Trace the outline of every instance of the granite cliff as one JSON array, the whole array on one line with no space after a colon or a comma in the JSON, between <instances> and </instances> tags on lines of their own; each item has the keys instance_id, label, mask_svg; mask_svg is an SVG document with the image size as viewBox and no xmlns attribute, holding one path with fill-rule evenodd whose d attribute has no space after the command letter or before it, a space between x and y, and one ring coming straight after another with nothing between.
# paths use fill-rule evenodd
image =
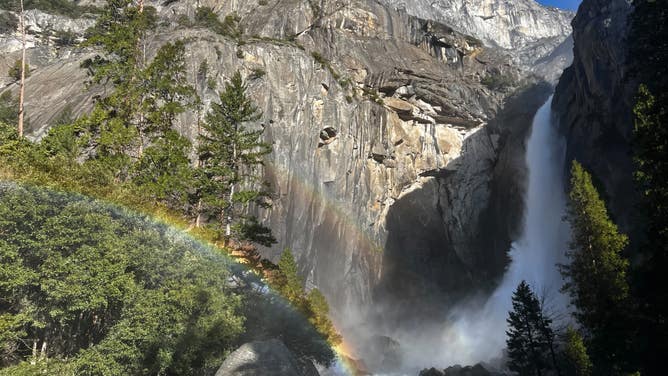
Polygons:
<instances>
[{"instance_id":1,"label":"granite cliff","mask_svg":"<svg viewBox=\"0 0 668 376\"><path fill-rule=\"evenodd\" d=\"M435 1L427 0L408 1L404 0L382 0L396 9L404 9L409 13L423 18L436 20L450 25L458 31L463 31L477 37L487 45L499 47L511 57L515 63L552 82L556 82L564 68L570 64L572 57L572 45L570 21L574 16L573 12L543 6L532 0L439 0Z\"/></svg>"},{"instance_id":2,"label":"granite cliff","mask_svg":"<svg viewBox=\"0 0 668 376\"><path fill-rule=\"evenodd\" d=\"M166 41L184 39L189 67L188 76L206 106L216 99L216 90L238 69L248 81L250 92L263 113L262 126L274 149L264 171L274 190L273 209L259 213L280 242L262 253L275 259L286 246L293 250L308 286L318 286L326 295L343 330L357 331L357 320L380 323L370 331L390 331L407 315L431 316L459 298L491 288L503 273L510 241L516 237L521 224L525 137L533 115L552 90L534 71L540 62L508 55L511 48L527 51L545 45L545 56L561 51L555 48L567 39L569 13L542 8L527 0L528 13L514 14L508 2L471 2L460 20L433 17L429 20L374 0L337 1L273 0L258 3L246 1L179 0L147 3L158 9L160 27L146 39L144 47L149 57ZM65 109L76 116L89 110L104 87L85 88L86 73L79 63L97 52L60 42L48 30L61 28L81 40L95 15L74 18L34 11L28 19L31 75L26 84L26 106L32 139L40 139ZM192 23L196 6L208 6L222 18L235 14L242 37L232 39ZM19 55L16 32L0 35L2 77ZM489 30L471 20L478 7L503 10L493 14L495 27ZM194 140L197 132L196 113L181 116L178 131ZM528 33L529 22L548 25L542 30ZM16 84L7 78L3 91L17 92ZM381 314L376 307L402 307ZM206 61L207 71L199 69Z\"/></svg>"},{"instance_id":3,"label":"granite cliff","mask_svg":"<svg viewBox=\"0 0 668 376\"><path fill-rule=\"evenodd\" d=\"M573 35L575 43L573 64L564 73L556 89L553 106L560 116L560 125L568 140L567 160L576 159L589 169L601 184L612 214L623 230L631 231L633 216L629 208L633 207L634 196L633 192L631 146L633 123L632 111L638 83L630 72L629 55L627 39L630 30L629 17L633 10L632 4L624 0L584 0L573 22Z\"/></svg>"}]
</instances>

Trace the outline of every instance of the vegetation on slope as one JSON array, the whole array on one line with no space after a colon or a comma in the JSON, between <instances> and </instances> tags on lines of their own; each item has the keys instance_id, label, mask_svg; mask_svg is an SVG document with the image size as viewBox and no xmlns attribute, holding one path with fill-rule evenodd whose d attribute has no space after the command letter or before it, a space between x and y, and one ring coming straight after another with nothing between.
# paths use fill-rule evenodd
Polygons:
<instances>
[{"instance_id":1,"label":"vegetation on slope","mask_svg":"<svg viewBox=\"0 0 668 376\"><path fill-rule=\"evenodd\" d=\"M628 80L640 82L634 108L633 153L636 166L635 179L639 202L635 225L640 229L638 239L629 239L618 231L617 227L610 219L605 206L587 171L577 163L573 165L568 219L572 225L573 237L569 253L569 261L562 269L567 282L564 289L571 297L578 329L570 328L561 342L565 375L665 375L665 362L657 355L668 352L668 235L668 3L664 1L635 0L630 26L628 65Z\"/></svg>"},{"instance_id":2,"label":"vegetation on slope","mask_svg":"<svg viewBox=\"0 0 668 376\"><path fill-rule=\"evenodd\" d=\"M147 223L143 219L87 199L66 194L4 185L0 194L0 256L2 260L2 282L0 289L2 300L2 366L8 366L19 360L29 361L3 370L4 374L13 374L19 370L48 370L50 374L183 374L187 373L202 374L218 366L243 328L240 299L226 283L229 265L214 253L166 226Z\"/></svg>"},{"instance_id":3,"label":"vegetation on slope","mask_svg":"<svg viewBox=\"0 0 668 376\"><path fill-rule=\"evenodd\" d=\"M145 224L135 217L125 217L109 207L81 198L67 201L68 196L28 189L3 190L0 217L13 235L0 245L8 282L2 286L0 310L3 353L1 373L16 374L46 371L55 374L210 374L229 350L244 341L280 337L297 356L329 366L335 357L330 344L341 340L327 317L329 306L317 289L307 294L295 268L277 265L261 258L252 243L271 245L276 240L251 214L267 206L268 187L261 178L263 157L272 150L263 141L263 130L255 124L261 115L248 96L242 76L237 73L204 119L196 145L175 130L175 121L184 111L202 109L200 100L185 78L185 43L177 41L163 45L152 60L147 59L140 45L156 24L155 10L149 7L141 9L128 0L111 0L102 12L95 27L88 32L86 45L96 47L101 53L84 63L92 83L108 86L107 95L98 99L91 113L73 120L66 113L38 144L19 137L15 128L16 106L7 94L0 105L0 179L84 194L160 218L216 246L214 254L233 254L251 267L251 273L229 275L229 265L217 257L198 254L164 226ZM282 298L267 292L259 278L270 277L275 281L300 281L291 287L299 293ZM278 282L277 292L287 293Z\"/></svg>"}]
</instances>

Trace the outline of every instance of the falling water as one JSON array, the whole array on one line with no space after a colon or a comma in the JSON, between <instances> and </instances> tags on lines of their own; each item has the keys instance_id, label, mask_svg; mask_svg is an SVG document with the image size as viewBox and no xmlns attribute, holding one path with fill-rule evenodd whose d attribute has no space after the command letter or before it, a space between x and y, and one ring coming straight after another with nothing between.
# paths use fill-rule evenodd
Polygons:
<instances>
[{"instance_id":1,"label":"falling water","mask_svg":"<svg viewBox=\"0 0 668 376\"><path fill-rule=\"evenodd\" d=\"M511 263L501 283L491 296L486 299L467 302L451 311L446 321L425 329L423 335L413 333L413 339L405 337L399 339L404 349L408 348L405 361L406 366L430 365L474 364L478 362L489 362L500 357L505 346L506 319L511 307L511 295L521 280L526 280L540 297L544 297L549 311L566 315L567 300L559 291L563 281L555 264L562 263L569 238L569 229L563 218L565 210L564 178L565 142L554 127L550 98L539 110L534 117L531 134L527 146L526 161L528 168L528 185L525 200L525 222L521 238L513 243L510 251Z\"/></svg>"}]
</instances>

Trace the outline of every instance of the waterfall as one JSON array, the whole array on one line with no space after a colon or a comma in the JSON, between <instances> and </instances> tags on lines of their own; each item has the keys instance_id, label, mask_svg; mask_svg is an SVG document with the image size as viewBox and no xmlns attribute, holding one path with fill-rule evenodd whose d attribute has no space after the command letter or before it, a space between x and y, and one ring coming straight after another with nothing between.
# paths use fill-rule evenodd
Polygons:
<instances>
[{"instance_id":1,"label":"waterfall","mask_svg":"<svg viewBox=\"0 0 668 376\"><path fill-rule=\"evenodd\" d=\"M564 189L565 140L558 133L553 121L550 98L535 115L525 157L528 169L528 183L525 201L524 226L521 237L511 245L510 256L512 260L502 281L495 291L485 299L474 299L451 310L445 322L425 329L424 335L416 335L407 354L406 365L432 365L474 364L480 362L491 362L501 357L505 345L508 312L512 309L511 296L521 280L526 280L539 297L544 297L548 312L566 317L568 301L559 291L563 283L556 265L564 261L564 256L570 234L568 225L564 220L566 199Z\"/></svg>"}]
</instances>

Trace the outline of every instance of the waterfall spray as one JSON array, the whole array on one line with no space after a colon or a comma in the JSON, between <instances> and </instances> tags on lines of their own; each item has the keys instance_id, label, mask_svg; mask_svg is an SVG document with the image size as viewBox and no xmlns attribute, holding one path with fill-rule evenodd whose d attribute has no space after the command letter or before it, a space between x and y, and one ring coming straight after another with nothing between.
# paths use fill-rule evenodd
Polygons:
<instances>
[{"instance_id":1,"label":"waterfall spray","mask_svg":"<svg viewBox=\"0 0 668 376\"><path fill-rule=\"evenodd\" d=\"M413 338L402 336L399 340L407 351L405 365L410 368L431 365L473 364L479 362L489 362L500 357L505 346L508 311L512 308L511 295L521 280L526 280L540 297L544 297L548 310L554 313L566 313L567 299L559 291L563 282L556 264L563 262L570 234L568 225L563 219L565 212L564 176L565 142L552 122L551 97L536 113L527 147L526 160L529 178L525 201L524 225L521 238L513 243L510 251L511 263L502 281L493 294L486 299L467 302L450 311L445 321L427 328L420 334L413 333Z\"/></svg>"}]
</instances>

